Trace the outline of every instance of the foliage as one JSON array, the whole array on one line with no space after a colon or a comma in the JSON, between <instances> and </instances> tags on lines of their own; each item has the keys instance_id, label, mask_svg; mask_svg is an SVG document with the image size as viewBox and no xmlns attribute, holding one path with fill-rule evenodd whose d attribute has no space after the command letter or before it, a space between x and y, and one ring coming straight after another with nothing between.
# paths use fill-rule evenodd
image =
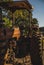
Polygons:
<instances>
[{"instance_id":1,"label":"foliage","mask_svg":"<svg viewBox=\"0 0 44 65\"><path fill-rule=\"evenodd\" d=\"M3 19L5 23L5 25L4 23L5 27L12 27L12 21L10 20L6 17L3 18Z\"/></svg>"},{"instance_id":2,"label":"foliage","mask_svg":"<svg viewBox=\"0 0 44 65\"><path fill-rule=\"evenodd\" d=\"M38 20L35 18L33 18L33 24L38 24Z\"/></svg>"},{"instance_id":3,"label":"foliage","mask_svg":"<svg viewBox=\"0 0 44 65\"><path fill-rule=\"evenodd\" d=\"M29 17L30 13L25 9L19 9L21 10L17 10L14 12L15 18L15 23L16 23L20 25L20 23L21 23L26 26L29 26L30 24L30 15Z\"/></svg>"},{"instance_id":4,"label":"foliage","mask_svg":"<svg viewBox=\"0 0 44 65\"><path fill-rule=\"evenodd\" d=\"M20 26L21 29L23 26L22 33L23 31L23 35L27 35L29 31L28 27L30 26L30 15L29 11L28 11L25 9L18 9L20 10L16 10L14 13L15 17L15 25Z\"/></svg>"},{"instance_id":5,"label":"foliage","mask_svg":"<svg viewBox=\"0 0 44 65\"><path fill-rule=\"evenodd\" d=\"M2 19L4 22L4 26L7 27L12 27L12 15L11 11L4 9L2 9Z\"/></svg>"},{"instance_id":6,"label":"foliage","mask_svg":"<svg viewBox=\"0 0 44 65\"><path fill-rule=\"evenodd\" d=\"M35 18L33 18L32 21L32 29L33 35L34 35L38 34L36 33L40 31L39 30L38 20Z\"/></svg>"},{"instance_id":7,"label":"foliage","mask_svg":"<svg viewBox=\"0 0 44 65\"><path fill-rule=\"evenodd\" d=\"M16 19L20 17L23 19L27 19L28 21L29 17L28 19L29 13L26 9L19 9L21 10L17 10L14 12L15 16Z\"/></svg>"}]
</instances>

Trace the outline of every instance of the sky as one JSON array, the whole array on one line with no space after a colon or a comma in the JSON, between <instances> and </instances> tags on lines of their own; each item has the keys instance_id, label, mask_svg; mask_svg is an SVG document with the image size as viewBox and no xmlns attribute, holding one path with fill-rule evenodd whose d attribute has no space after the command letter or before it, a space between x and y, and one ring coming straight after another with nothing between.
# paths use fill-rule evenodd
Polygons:
<instances>
[{"instance_id":1,"label":"sky","mask_svg":"<svg viewBox=\"0 0 44 65\"><path fill-rule=\"evenodd\" d=\"M32 12L33 16L33 18L37 18L39 25L39 27L43 27L44 25L44 0L28 0L30 3L34 8Z\"/></svg>"}]
</instances>

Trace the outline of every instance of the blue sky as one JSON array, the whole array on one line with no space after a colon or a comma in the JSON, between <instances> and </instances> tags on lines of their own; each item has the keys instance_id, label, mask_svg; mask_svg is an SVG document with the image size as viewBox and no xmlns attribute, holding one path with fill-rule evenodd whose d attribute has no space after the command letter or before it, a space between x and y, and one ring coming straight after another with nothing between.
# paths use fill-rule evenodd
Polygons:
<instances>
[{"instance_id":1,"label":"blue sky","mask_svg":"<svg viewBox=\"0 0 44 65\"><path fill-rule=\"evenodd\" d=\"M44 0L29 0L30 4L32 4L34 8L33 13L32 11L33 15L33 18L37 18L37 19L39 23L40 28L41 27L44 26Z\"/></svg>"}]
</instances>

